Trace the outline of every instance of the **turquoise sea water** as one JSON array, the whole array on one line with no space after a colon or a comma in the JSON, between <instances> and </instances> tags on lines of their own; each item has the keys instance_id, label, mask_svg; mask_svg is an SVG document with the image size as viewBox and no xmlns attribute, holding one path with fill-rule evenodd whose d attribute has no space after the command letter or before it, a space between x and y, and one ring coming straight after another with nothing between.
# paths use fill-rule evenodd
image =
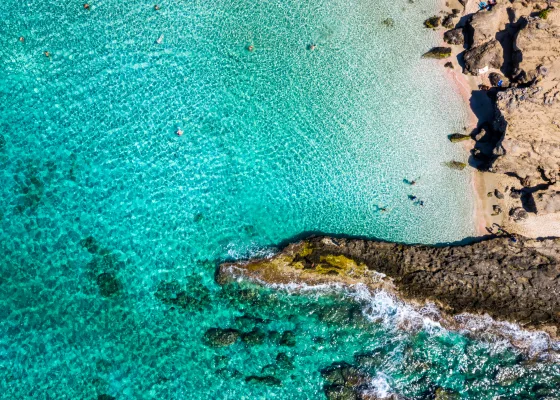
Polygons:
<instances>
[{"instance_id":1,"label":"turquoise sea water","mask_svg":"<svg viewBox=\"0 0 560 400\"><path fill-rule=\"evenodd\" d=\"M245 1L164 1L157 12L145 1L92 1L88 11L78 2L4 0L0 12L0 398L94 399L103 394L124 399L272 398L289 399L322 398L324 381L318 371L335 361L354 362L354 355L373 352L377 361L368 367L375 391L399 393L412 398L429 398L439 386L457 391L464 398L558 398L558 365L531 359L493 339L477 340L439 329L401 330L395 315L402 315L402 306L381 297L343 297L310 293L301 295L244 287L221 288L213 282L215 267L222 260L269 254L275 245L307 231L366 236L409 242L437 243L458 240L474 234L469 174L448 169L441 164L451 159L466 160L465 152L447 141L445 135L462 130L467 110L434 62L418 59L438 38L420 27L422 20L437 10L435 1ZM214 327L231 327L247 332L256 327L265 334L263 343L250 345L240 340L230 347L214 348L203 343L204 331ZM276 376L281 386L246 380L251 375ZM295 334L295 346L280 345L280 337L287 329ZM279 366L275 357L284 351L290 361ZM408 199L409 193L424 201L423 208ZM417 179L413 188L403 179Z\"/></svg>"}]
</instances>

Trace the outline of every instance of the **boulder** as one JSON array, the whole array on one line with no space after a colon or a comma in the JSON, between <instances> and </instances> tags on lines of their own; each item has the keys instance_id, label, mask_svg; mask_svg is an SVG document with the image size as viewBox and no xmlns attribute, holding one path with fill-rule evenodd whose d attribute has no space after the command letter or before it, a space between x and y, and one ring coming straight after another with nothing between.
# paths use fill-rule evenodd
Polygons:
<instances>
[{"instance_id":1,"label":"boulder","mask_svg":"<svg viewBox=\"0 0 560 400\"><path fill-rule=\"evenodd\" d=\"M499 87L504 87L502 88L509 87L510 82L508 78L501 74L496 72L491 72L488 77L490 82L492 86Z\"/></svg>"},{"instance_id":2,"label":"boulder","mask_svg":"<svg viewBox=\"0 0 560 400\"><path fill-rule=\"evenodd\" d=\"M454 69L454 66L452 62L447 62L443 65L447 68Z\"/></svg>"},{"instance_id":3,"label":"boulder","mask_svg":"<svg viewBox=\"0 0 560 400\"><path fill-rule=\"evenodd\" d=\"M499 3L489 11L485 10L478 11L472 15L467 26L469 31L472 35L472 43L470 43L471 48L477 47L487 42L495 39L498 32L505 29L505 25L509 22L506 4Z\"/></svg>"},{"instance_id":4,"label":"boulder","mask_svg":"<svg viewBox=\"0 0 560 400\"><path fill-rule=\"evenodd\" d=\"M441 17L437 16L432 16L424 21L424 26L427 28L431 28L431 29L439 27L441 23Z\"/></svg>"},{"instance_id":5,"label":"boulder","mask_svg":"<svg viewBox=\"0 0 560 400\"><path fill-rule=\"evenodd\" d=\"M519 221L527 219L529 215L528 214L526 210L525 210L521 207L517 207L510 210L510 217L515 221Z\"/></svg>"},{"instance_id":6,"label":"boulder","mask_svg":"<svg viewBox=\"0 0 560 400\"><path fill-rule=\"evenodd\" d=\"M449 134L448 139L451 140L449 141L453 143L469 140L472 138L468 135L460 134L459 133Z\"/></svg>"},{"instance_id":7,"label":"boulder","mask_svg":"<svg viewBox=\"0 0 560 400\"><path fill-rule=\"evenodd\" d=\"M497 199L504 199L504 196L502 192L497 189L495 189L494 194Z\"/></svg>"},{"instance_id":8,"label":"boulder","mask_svg":"<svg viewBox=\"0 0 560 400\"><path fill-rule=\"evenodd\" d=\"M454 26L453 16L450 14L444 18L442 22L442 26L448 29L452 29Z\"/></svg>"},{"instance_id":9,"label":"boulder","mask_svg":"<svg viewBox=\"0 0 560 400\"><path fill-rule=\"evenodd\" d=\"M422 58L430 58L441 59L446 58L451 56L452 51L450 47L434 47L429 51L423 54Z\"/></svg>"},{"instance_id":10,"label":"boulder","mask_svg":"<svg viewBox=\"0 0 560 400\"><path fill-rule=\"evenodd\" d=\"M444 33L444 41L449 44L454 45L462 45L464 42L464 38L463 29L461 28L455 28L457 29L452 29Z\"/></svg>"},{"instance_id":11,"label":"boulder","mask_svg":"<svg viewBox=\"0 0 560 400\"><path fill-rule=\"evenodd\" d=\"M204 340L205 344L211 347L224 347L232 345L236 342L240 335L240 331L233 329L211 328L205 332L204 336Z\"/></svg>"},{"instance_id":12,"label":"boulder","mask_svg":"<svg viewBox=\"0 0 560 400\"><path fill-rule=\"evenodd\" d=\"M504 62L503 55L503 49L497 40L490 40L490 41L479 46L472 48L464 53L465 71L473 75L478 75L485 72L490 68L500 69Z\"/></svg>"}]
</instances>

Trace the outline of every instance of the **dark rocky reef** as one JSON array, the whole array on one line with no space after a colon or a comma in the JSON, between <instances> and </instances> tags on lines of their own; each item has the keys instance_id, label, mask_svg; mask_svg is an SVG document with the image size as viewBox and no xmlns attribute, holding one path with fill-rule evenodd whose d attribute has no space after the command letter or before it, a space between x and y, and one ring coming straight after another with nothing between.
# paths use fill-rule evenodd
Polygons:
<instances>
[{"instance_id":1,"label":"dark rocky reef","mask_svg":"<svg viewBox=\"0 0 560 400\"><path fill-rule=\"evenodd\" d=\"M261 283L296 283L313 285L329 283L348 285L362 283L373 289L383 287L395 291L401 298L415 302L433 301L449 316L462 313L487 314L496 319L516 322L528 328L542 329L557 337L560 320L560 239L533 240L520 237L499 237L468 245L438 247L419 245L407 245L369 240L351 239L335 239L327 237L314 237L307 240L290 245L277 255L268 259L253 260L245 263L228 263L220 265L217 275L217 281L223 284L241 277Z\"/></svg>"}]
</instances>

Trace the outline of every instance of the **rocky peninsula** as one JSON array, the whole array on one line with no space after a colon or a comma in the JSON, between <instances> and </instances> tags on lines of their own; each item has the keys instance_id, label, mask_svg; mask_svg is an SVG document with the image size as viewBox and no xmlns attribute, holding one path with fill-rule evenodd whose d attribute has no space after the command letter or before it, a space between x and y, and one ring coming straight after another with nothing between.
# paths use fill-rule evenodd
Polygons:
<instances>
[{"instance_id":1,"label":"rocky peninsula","mask_svg":"<svg viewBox=\"0 0 560 400\"><path fill-rule=\"evenodd\" d=\"M479 1L461 0L458 4L451 5L439 16L428 18L425 23L433 29L448 29L442 34L448 50L442 62L448 69L462 89L468 88L467 92L476 123L472 132L465 132L473 139L468 146L471 153L469 164L476 169L476 184L480 199L479 208L484 220L480 222L481 234L495 222L510 232L532 237L558 236L560 229L560 11L556 7L557 1L499 1L494 6L482 8Z\"/></svg>"},{"instance_id":2,"label":"rocky peninsula","mask_svg":"<svg viewBox=\"0 0 560 400\"><path fill-rule=\"evenodd\" d=\"M451 316L463 313L487 314L497 320L514 321L529 329L545 330L554 338L558 338L560 323L560 239L548 239L538 240L519 237L498 237L463 246L442 246L408 245L369 240L322 237L313 237L290 245L273 257L242 262L221 264L217 272L217 280L221 285L240 277L263 284L328 285L336 284L344 286L362 284L373 290L381 288L391 291L401 298L420 305L428 301L436 304L444 315Z\"/></svg>"}]
</instances>

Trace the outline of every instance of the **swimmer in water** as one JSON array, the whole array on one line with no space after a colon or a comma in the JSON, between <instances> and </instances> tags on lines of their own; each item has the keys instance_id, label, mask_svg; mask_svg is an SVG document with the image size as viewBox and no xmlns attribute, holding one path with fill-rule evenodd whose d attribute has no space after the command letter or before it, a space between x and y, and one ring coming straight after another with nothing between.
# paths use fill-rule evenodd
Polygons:
<instances>
[{"instance_id":1,"label":"swimmer in water","mask_svg":"<svg viewBox=\"0 0 560 400\"><path fill-rule=\"evenodd\" d=\"M308 47L309 50L312 51L316 49L316 45L314 44L310 44Z\"/></svg>"},{"instance_id":2,"label":"swimmer in water","mask_svg":"<svg viewBox=\"0 0 560 400\"><path fill-rule=\"evenodd\" d=\"M250 52L254 51L254 47L252 44L247 47L247 48L249 52Z\"/></svg>"},{"instance_id":3,"label":"swimmer in water","mask_svg":"<svg viewBox=\"0 0 560 400\"><path fill-rule=\"evenodd\" d=\"M182 136L184 132L179 127L176 132L176 133L178 136Z\"/></svg>"},{"instance_id":4,"label":"swimmer in water","mask_svg":"<svg viewBox=\"0 0 560 400\"><path fill-rule=\"evenodd\" d=\"M90 5L87 3L86 2L83 6L84 9L90 9Z\"/></svg>"},{"instance_id":5,"label":"swimmer in water","mask_svg":"<svg viewBox=\"0 0 560 400\"><path fill-rule=\"evenodd\" d=\"M20 36L18 40L22 43L26 42L25 41L25 38L22 36Z\"/></svg>"},{"instance_id":6,"label":"swimmer in water","mask_svg":"<svg viewBox=\"0 0 560 400\"><path fill-rule=\"evenodd\" d=\"M50 52L46 51L45 50L44 54L46 57L50 57L51 56Z\"/></svg>"},{"instance_id":7,"label":"swimmer in water","mask_svg":"<svg viewBox=\"0 0 560 400\"><path fill-rule=\"evenodd\" d=\"M160 6L156 4L155 6L154 4L154 10L156 11L160 10Z\"/></svg>"}]
</instances>

